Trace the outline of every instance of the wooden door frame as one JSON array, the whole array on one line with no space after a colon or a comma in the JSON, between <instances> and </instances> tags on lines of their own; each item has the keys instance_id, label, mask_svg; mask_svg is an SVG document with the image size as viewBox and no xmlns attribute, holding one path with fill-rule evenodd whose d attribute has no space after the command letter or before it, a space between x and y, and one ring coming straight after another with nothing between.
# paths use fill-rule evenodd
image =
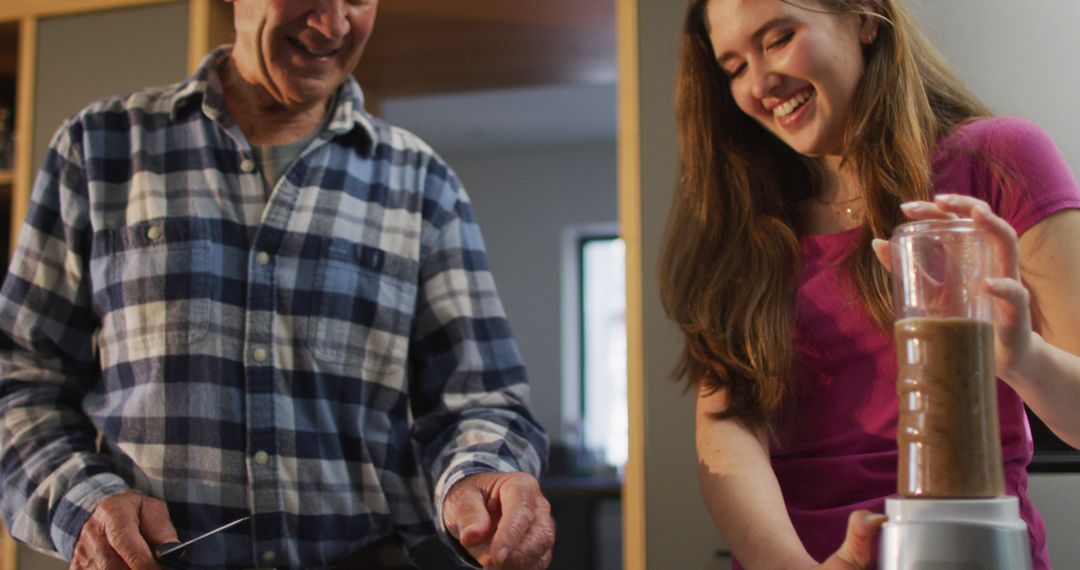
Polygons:
<instances>
[{"instance_id":1,"label":"wooden door frame","mask_svg":"<svg viewBox=\"0 0 1080 570\"><path fill-rule=\"evenodd\" d=\"M616 12L617 22L618 86L617 90L618 110L617 160L618 164L618 207L621 232L626 248L626 282L627 382L629 446L623 486L623 570L646 570L645 464L645 385L643 298L643 256L641 200L640 76L638 12L638 0L617 0Z\"/></svg>"}]
</instances>

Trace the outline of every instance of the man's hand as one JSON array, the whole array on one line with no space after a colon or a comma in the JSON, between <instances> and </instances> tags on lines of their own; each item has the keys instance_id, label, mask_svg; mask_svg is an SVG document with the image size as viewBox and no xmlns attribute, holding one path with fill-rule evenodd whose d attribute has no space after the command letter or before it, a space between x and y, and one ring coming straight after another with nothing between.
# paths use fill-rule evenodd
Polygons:
<instances>
[{"instance_id":1,"label":"man's hand","mask_svg":"<svg viewBox=\"0 0 1080 570\"><path fill-rule=\"evenodd\" d=\"M76 544L71 569L115 569L155 570L160 567L151 554L150 546L177 540L177 533L170 520L166 505L163 501L130 491L108 497L100 503L83 526Z\"/></svg>"},{"instance_id":2,"label":"man's hand","mask_svg":"<svg viewBox=\"0 0 1080 570\"><path fill-rule=\"evenodd\" d=\"M555 536L554 522L550 513L550 505L541 493L538 481L527 473L483 473L467 476L452 487L444 502L443 517L446 528L486 570L543 570L550 564Z\"/></svg>"}]
</instances>

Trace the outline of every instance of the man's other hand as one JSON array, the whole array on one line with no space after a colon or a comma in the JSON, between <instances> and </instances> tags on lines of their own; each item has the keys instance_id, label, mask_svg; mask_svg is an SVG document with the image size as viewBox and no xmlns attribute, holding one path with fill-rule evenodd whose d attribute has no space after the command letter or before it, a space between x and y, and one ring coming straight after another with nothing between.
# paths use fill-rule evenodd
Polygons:
<instances>
[{"instance_id":1,"label":"man's other hand","mask_svg":"<svg viewBox=\"0 0 1080 570\"><path fill-rule=\"evenodd\" d=\"M158 570L159 566L151 552L151 546L177 540L177 533L170 520L166 505L163 501L130 491L108 497L100 503L83 526L76 544L71 569L110 569Z\"/></svg>"},{"instance_id":2,"label":"man's other hand","mask_svg":"<svg viewBox=\"0 0 1080 570\"><path fill-rule=\"evenodd\" d=\"M551 563L555 531L549 503L542 495L538 481L527 473L511 473L483 473L470 475L455 484L446 496L443 512L445 527L486 570L543 570Z\"/></svg>"}]
</instances>

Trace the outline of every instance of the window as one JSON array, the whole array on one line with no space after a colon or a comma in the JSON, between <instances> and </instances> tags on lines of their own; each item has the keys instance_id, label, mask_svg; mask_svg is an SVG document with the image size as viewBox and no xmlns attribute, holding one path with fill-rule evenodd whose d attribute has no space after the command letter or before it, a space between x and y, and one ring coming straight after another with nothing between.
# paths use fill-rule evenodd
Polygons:
<instances>
[{"instance_id":1,"label":"window","mask_svg":"<svg viewBox=\"0 0 1080 570\"><path fill-rule=\"evenodd\" d=\"M566 231L563 242L563 305L564 437L568 443L580 445L606 464L620 470L626 462L628 447L627 401L627 351L625 317L625 246L613 224L572 227Z\"/></svg>"}]
</instances>

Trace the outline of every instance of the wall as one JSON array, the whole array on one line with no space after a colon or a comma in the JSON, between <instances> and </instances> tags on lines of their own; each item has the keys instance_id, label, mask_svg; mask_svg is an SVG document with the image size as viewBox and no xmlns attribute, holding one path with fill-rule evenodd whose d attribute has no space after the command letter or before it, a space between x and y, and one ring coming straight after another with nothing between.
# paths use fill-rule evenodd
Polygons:
<instances>
[{"instance_id":1,"label":"wall","mask_svg":"<svg viewBox=\"0 0 1080 570\"><path fill-rule=\"evenodd\" d=\"M642 463L644 470L644 566L628 551L628 568L699 570L726 568L729 561L715 554L724 544L702 501L697 480L697 461L694 447L693 398L686 395L681 386L668 381L682 346L679 332L667 318L659 302L658 258L674 187L677 180L677 162L673 103L675 75L685 3L666 0L639 0L620 3L620 8L636 11L637 26L636 49L638 56L632 71L637 77L636 85L626 85L640 101L632 119L639 125L640 137L631 159L638 162L640 194L623 193L620 199L636 199L638 203L624 207L624 212L638 212L640 228L639 276L628 275L628 281L639 279L641 290L638 300L628 298L628 304L640 305L643 333L639 346L630 345L631 357L643 359L643 396L637 400L643 408L644 434ZM642 498L631 495L635 488L629 474L624 498L631 508ZM627 524L634 524L634 510L627 513ZM640 537L626 536L627 543L633 545ZM620 80L627 78L627 69L621 68ZM620 97L629 98L630 94L620 90ZM628 118L620 113L621 122Z\"/></svg>"},{"instance_id":2,"label":"wall","mask_svg":"<svg viewBox=\"0 0 1080 570\"><path fill-rule=\"evenodd\" d=\"M560 292L560 242L562 229L570 225L616 221L615 149L613 140L574 144L502 148L436 149L459 174L471 199L488 248L489 260L514 333L528 367L532 394L532 408L553 439L561 439Z\"/></svg>"},{"instance_id":3,"label":"wall","mask_svg":"<svg viewBox=\"0 0 1080 570\"><path fill-rule=\"evenodd\" d=\"M1017 2L1013 0L912 0L912 9L935 45L940 49L967 85L999 114L1019 115L1034 121L1047 130L1061 148L1075 173L1080 171L1080 106L1076 105L1080 90L1080 54L1071 41L1080 18L1080 3L1075 0L1039 0L1035 2Z\"/></svg>"},{"instance_id":4,"label":"wall","mask_svg":"<svg viewBox=\"0 0 1080 570\"><path fill-rule=\"evenodd\" d=\"M171 84L186 77L188 2L175 2L165 4L40 19L38 34L38 61L34 114L33 163L36 174L48 145L61 122L94 100L148 86Z\"/></svg>"},{"instance_id":5,"label":"wall","mask_svg":"<svg viewBox=\"0 0 1080 570\"><path fill-rule=\"evenodd\" d=\"M1076 541L1077 529L1080 524L1080 474L1041 474L1030 476L1030 498L1042 516L1047 530L1047 543L1052 566L1059 569L1073 569L1080 568L1080 542Z\"/></svg>"}]
</instances>

